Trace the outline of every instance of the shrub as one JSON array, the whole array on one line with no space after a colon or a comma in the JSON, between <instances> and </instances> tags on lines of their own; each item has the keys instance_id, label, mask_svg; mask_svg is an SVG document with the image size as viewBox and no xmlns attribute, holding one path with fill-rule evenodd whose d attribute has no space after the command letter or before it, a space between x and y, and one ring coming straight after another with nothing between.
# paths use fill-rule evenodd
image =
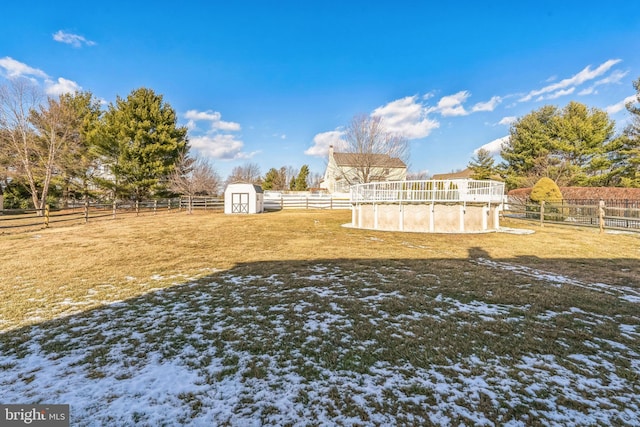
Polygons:
<instances>
[{"instance_id":1,"label":"shrub","mask_svg":"<svg viewBox=\"0 0 640 427\"><path fill-rule=\"evenodd\" d=\"M553 203L561 202L563 198L560 190L558 186L552 179L546 177L542 177L533 187L530 195L530 199L535 202L539 203L543 201L548 202L555 202Z\"/></svg>"},{"instance_id":2,"label":"shrub","mask_svg":"<svg viewBox=\"0 0 640 427\"><path fill-rule=\"evenodd\" d=\"M544 219L554 221L562 221L564 217L561 207L557 206L562 204L563 198L562 194L557 184L551 179L543 176L533 187L530 195L530 199L537 204L539 204L544 201L545 202L545 212ZM539 207L535 207L535 212L540 212Z\"/></svg>"}]
</instances>

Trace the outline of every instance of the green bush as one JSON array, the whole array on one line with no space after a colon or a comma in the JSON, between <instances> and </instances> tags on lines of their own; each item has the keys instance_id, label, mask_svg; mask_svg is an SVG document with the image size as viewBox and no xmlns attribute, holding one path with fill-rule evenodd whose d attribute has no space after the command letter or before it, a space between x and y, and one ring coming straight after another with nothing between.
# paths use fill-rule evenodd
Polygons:
<instances>
[{"instance_id":1,"label":"green bush","mask_svg":"<svg viewBox=\"0 0 640 427\"><path fill-rule=\"evenodd\" d=\"M543 201L548 202L557 203L562 201L563 197L561 192L558 186L552 179L546 177L542 177L533 187L530 195L530 199L535 202L539 203Z\"/></svg>"},{"instance_id":2,"label":"green bush","mask_svg":"<svg viewBox=\"0 0 640 427\"><path fill-rule=\"evenodd\" d=\"M4 209L33 209L33 204L30 197L28 193L19 186L15 185L9 185L4 191Z\"/></svg>"},{"instance_id":3,"label":"green bush","mask_svg":"<svg viewBox=\"0 0 640 427\"><path fill-rule=\"evenodd\" d=\"M561 206L563 201L563 197L559 187L551 178L543 177L536 183L532 189L530 196L531 201L538 205L545 201L545 212L544 219L552 221L560 221L564 220L564 217ZM536 212L540 212L540 206L534 206L532 210Z\"/></svg>"}]
</instances>

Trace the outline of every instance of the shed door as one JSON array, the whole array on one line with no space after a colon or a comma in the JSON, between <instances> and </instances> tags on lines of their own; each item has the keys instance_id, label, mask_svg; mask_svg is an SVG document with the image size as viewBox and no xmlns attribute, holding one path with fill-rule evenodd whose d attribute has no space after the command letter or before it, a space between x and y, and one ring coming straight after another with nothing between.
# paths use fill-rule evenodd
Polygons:
<instances>
[{"instance_id":1,"label":"shed door","mask_svg":"<svg viewBox=\"0 0 640 427\"><path fill-rule=\"evenodd\" d=\"M249 213L249 193L232 193L232 213Z\"/></svg>"}]
</instances>

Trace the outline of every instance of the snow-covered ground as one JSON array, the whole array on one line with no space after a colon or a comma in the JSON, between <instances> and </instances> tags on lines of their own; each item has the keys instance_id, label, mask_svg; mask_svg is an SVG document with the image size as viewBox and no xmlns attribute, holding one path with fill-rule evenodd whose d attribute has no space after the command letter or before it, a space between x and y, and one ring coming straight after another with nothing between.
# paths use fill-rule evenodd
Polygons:
<instances>
[{"instance_id":1,"label":"snow-covered ground","mask_svg":"<svg viewBox=\"0 0 640 427\"><path fill-rule=\"evenodd\" d=\"M344 264L310 265L293 272L271 275L219 273L205 283L188 283L31 328L6 333L0 340L0 403L70 403L73 426L134 425L254 426L265 425L498 425L523 426L537 422L548 425L640 425L640 316L624 316L624 323L612 315L593 314L576 306L561 310L547 310L531 317L532 303L505 304L447 292L446 271L413 272L408 268L387 268L365 274ZM637 289L586 283L508 263L479 259L476 268L500 269L529 286L572 286L619 297L621 304L639 304ZM424 284L419 295L393 283L404 275ZM557 335L559 349L531 347L537 340L547 342L549 333ZM573 329L577 323L586 325L584 330ZM568 330L556 330L557 325L567 325ZM540 325L540 331L531 331L531 325ZM506 331L514 336L499 336Z\"/></svg>"}]
</instances>

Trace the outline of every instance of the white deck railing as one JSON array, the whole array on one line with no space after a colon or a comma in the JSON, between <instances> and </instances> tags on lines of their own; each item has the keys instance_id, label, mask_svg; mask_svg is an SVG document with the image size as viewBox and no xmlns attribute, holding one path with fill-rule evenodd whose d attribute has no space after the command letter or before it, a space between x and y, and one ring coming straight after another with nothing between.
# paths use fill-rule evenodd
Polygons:
<instances>
[{"instance_id":1,"label":"white deck railing","mask_svg":"<svg viewBox=\"0 0 640 427\"><path fill-rule=\"evenodd\" d=\"M355 204L360 203L369 203L440 202L468 202L501 203L504 197L504 183L490 180L479 180L456 179L452 180L432 180L377 182L355 185L351 187L351 202Z\"/></svg>"}]
</instances>

